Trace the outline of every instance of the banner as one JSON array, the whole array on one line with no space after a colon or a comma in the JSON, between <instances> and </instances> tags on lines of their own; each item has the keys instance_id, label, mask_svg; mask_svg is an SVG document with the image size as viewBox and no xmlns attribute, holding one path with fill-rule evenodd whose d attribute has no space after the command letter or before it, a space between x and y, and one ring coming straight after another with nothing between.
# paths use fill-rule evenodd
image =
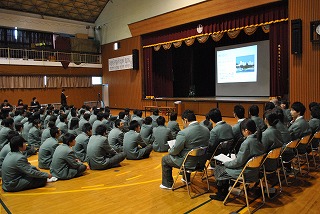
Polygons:
<instances>
[{"instance_id":1,"label":"banner","mask_svg":"<svg viewBox=\"0 0 320 214\"><path fill-rule=\"evenodd\" d=\"M109 59L108 61L109 67L109 72L114 71L121 70L132 69L133 67L132 55L125 55L127 56L123 56Z\"/></svg>"}]
</instances>

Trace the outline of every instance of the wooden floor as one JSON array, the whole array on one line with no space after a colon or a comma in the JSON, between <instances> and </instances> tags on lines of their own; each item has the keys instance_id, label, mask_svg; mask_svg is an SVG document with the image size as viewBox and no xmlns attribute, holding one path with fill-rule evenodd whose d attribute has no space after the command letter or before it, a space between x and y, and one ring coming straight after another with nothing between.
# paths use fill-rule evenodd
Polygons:
<instances>
[{"instance_id":1,"label":"wooden floor","mask_svg":"<svg viewBox=\"0 0 320 214\"><path fill-rule=\"evenodd\" d=\"M225 206L221 202L209 200L209 195L216 191L213 178L211 176L210 183L211 188L210 193L205 194L194 199L190 199L185 188L174 191L160 189L161 179L161 158L167 153L160 153L152 152L150 158L137 161L129 160L125 160L121 163L121 167L100 171L90 170L86 172L84 176L66 181L58 181L53 183L49 183L43 188L13 193L7 193L1 190L1 196L2 204L0 213L7 213L6 209L15 214L20 213L45 213L49 214L54 213L142 213L218 213L229 213L237 211L241 213L247 212L243 205L237 200ZM312 171L309 177L299 177L290 187L284 186L283 191L276 199L272 200L267 199L266 204L256 213L269 213L278 214L288 213L292 214L297 213L301 214L306 213L320 213L320 180L318 171ZM32 165L37 165L37 157L35 156L29 158ZM195 179L197 184L204 186L197 175ZM235 123L235 120L231 118L225 118L231 124ZM201 121L204 117L198 117L197 120ZM173 175L177 175L177 170L174 170ZM252 204L255 206L259 199Z\"/></svg>"}]
</instances>

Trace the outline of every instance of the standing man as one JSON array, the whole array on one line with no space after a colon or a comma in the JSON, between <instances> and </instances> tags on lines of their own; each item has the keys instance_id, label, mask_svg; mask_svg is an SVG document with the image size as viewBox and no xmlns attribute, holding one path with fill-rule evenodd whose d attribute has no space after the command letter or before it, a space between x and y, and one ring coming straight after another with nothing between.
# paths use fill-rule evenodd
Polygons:
<instances>
[{"instance_id":1,"label":"standing man","mask_svg":"<svg viewBox=\"0 0 320 214\"><path fill-rule=\"evenodd\" d=\"M189 110L185 110L182 115L182 119L184 130L178 132L175 143L172 148L169 149L169 154L164 156L162 159L162 183L160 186L161 189L171 189L172 185L173 185L172 168L180 168L188 152L195 148L203 147L208 146L209 139L210 137L210 133L208 128L201 125L196 121L196 117L193 111ZM190 180L190 174L188 174L186 180L188 183ZM191 166L195 164L190 161L187 165Z\"/></svg>"},{"instance_id":2,"label":"standing man","mask_svg":"<svg viewBox=\"0 0 320 214\"><path fill-rule=\"evenodd\" d=\"M64 94L65 90L66 89L62 89L61 98L61 106L65 107L66 105L67 107L67 98L67 97L69 97Z\"/></svg>"}]
</instances>

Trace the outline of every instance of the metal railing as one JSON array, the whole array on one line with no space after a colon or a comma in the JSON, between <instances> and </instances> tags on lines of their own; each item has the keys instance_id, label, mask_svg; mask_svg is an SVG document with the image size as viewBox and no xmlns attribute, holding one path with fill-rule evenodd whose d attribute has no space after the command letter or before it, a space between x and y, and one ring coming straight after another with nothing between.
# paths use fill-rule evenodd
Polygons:
<instances>
[{"instance_id":1,"label":"metal railing","mask_svg":"<svg viewBox=\"0 0 320 214\"><path fill-rule=\"evenodd\" d=\"M97 64L101 64L101 55L99 54L95 54L77 53L71 52L71 53L55 51L37 50L20 49L4 48L0 48L0 58L13 59L33 60L36 61L53 61L51 62L58 61L65 61L72 62L76 64L86 63Z\"/></svg>"}]
</instances>

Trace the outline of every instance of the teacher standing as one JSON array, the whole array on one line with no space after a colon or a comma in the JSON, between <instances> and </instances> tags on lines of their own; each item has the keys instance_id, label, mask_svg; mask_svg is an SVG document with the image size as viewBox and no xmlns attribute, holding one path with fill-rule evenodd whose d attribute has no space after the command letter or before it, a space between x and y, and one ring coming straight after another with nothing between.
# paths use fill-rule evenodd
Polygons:
<instances>
[{"instance_id":1,"label":"teacher standing","mask_svg":"<svg viewBox=\"0 0 320 214\"><path fill-rule=\"evenodd\" d=\"M67 97L69 97L64 94L65 89L62 89L61 98L61 105L65 107L66 105L67 107Z\"/></svg>"}]
</instances>

